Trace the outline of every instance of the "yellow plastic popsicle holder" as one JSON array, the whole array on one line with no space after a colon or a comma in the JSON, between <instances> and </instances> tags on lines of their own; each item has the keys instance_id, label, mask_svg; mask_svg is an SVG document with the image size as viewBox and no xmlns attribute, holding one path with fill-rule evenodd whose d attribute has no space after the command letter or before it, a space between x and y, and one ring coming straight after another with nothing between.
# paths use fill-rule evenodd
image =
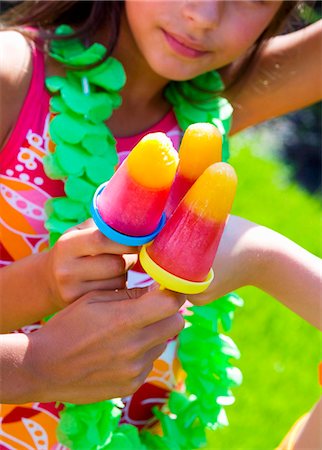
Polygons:
<instances>
[{"instance_id":1,"label":"yellow plastic popsicle holder","mask_svg":"<svg viewBox=\"0 0 322 450\"><path fill-rule=\"evenodd\" d=\"M168 272L154 262L148 254L146 249L148 245L152 243L142 246L139 256L140 262L143 268L146 272L149 275L159 284L161 289L164 288L177 292L185 294L197 294L202 292L207 289L214 278L214 274L213 269L210 270L205 280L201 282L193 282L176 276Z\"/></svg>"}]
</instances>

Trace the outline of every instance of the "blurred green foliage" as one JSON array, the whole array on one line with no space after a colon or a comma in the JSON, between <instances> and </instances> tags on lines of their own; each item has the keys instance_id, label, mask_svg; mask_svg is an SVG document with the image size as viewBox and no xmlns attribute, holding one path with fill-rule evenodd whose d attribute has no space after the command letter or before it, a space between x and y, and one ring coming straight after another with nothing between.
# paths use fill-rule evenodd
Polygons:
<instances>
[{"instance_id":1,"label":"blurred green foliage","mask_svg":"<svg viewBox=\"0 0 322 450\"><path fill-rule=\"evenodd\" d=\"M248 287L237 291L245 299L245 306L236 313L232 332L230 334L241 351L241 358L238 364L243 373L244 379L242 386L235 389L236 403L226 409L230 425L209 434L209 449L232 450L272 450L276 447L296 420L313 406L319 397L321 390L318 383L318 364L321 359L321 334L311 326L277 301L256 288ZM291 181L291 168L280 162L276 156L277 149L271 131L265 133L244 133L232 138L232 156L230 161L237 171L239 182L233 213L271 228L283 234L316 255L322 257L321 224L321 204L319 199L313 197Z\"/></svg>"},{"instance_id":2,"label":"blurred green foliage","mask_svg":"<svg viewBox=\"0 0 322 450\"><path fill-rule=\"evenodd\" d=\"M311 2L313 1L304 3L300 6L300 8L299 15L302 20L307 23L313 23L321 19L321 1ZM310 3L314 4L312 5L308 4Z\"/></svg>"}]
</instances>

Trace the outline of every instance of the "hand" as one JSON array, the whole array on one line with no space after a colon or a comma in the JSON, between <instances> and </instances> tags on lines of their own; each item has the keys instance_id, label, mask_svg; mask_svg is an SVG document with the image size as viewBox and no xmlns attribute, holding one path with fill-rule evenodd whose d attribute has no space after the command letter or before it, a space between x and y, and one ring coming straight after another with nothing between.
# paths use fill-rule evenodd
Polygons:
<instances>
[{"instance_id":1,"label":"hand","mask_svg":"<svg viewBox=\"0 0 322 450\"><path fill-rule=\"evenodd\" d=\"M201 305L206 304L236 289L249 284L253 284L253 275L260 270L261 261L259 252L256 254L253 250L256 246L261 235L259 231L262 227L245 219L230 215L226 224L214 262L213 267L215 276L213 281L207 290L200 294L192 295L188 295L188 300L195 305Z\"/></svg>"},{"instance_id":2,"label":"hand","mask_svg":"<svg viewBox=\"0 0 322 450\"><path fill-rule=\"evenodd\" d=\"M165 290L148 292L137 298L128 298L134 295L141 295L142 290L121 290L117 292L99 291L88 293L60 312L54 317L40 330L29 335L28 355L23 359L30 364L34 379L35 392L29 394L29 399L46 402L53 401L62 401L76 403L88 403L116 397L124 397L136 391L152 369L153 362L165 349L167 340L178 334L184 326L184 320L178 311L184 301L184 296Z\"/></svg>"},{"instance_id":3,"label":"hand","mask_svg":"<svg viewBox=\"0 0 322 450\"><path fill-rule=\"evenodd\" d=\"M47 266L51 296L59 310L88 292L96 290L112 290L125 288L126 280L126 272L136 263L138 248L124 246L107 239L98 229L90 218L83 223L67 231L56 243L48 253Z\"/></svg>"}]
</instances>

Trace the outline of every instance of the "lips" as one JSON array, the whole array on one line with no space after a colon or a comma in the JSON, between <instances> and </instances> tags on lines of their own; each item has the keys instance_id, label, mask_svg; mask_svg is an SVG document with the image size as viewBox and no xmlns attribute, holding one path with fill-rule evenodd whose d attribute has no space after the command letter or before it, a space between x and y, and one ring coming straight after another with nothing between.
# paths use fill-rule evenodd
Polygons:
<instances>
[{"instance_id":1,"label":"lips","mask_svg":"<svg viewBox=\"0 0 322 450\"><path fill-rule=\"evenodd\" d=\"M162 30L166 40L171 49L182 56L189 58L198 58L205 55L205 54L209 53L207 50L183 37L168 33L164 30Z\"/></svg>"}]
</instances>

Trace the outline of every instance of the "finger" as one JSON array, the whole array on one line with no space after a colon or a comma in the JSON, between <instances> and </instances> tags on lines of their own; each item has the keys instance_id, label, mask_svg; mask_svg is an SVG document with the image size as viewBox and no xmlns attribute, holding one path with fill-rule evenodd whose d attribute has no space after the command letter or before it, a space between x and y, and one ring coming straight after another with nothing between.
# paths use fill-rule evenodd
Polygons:
<instances>
[{"instance_id":1,"label":"finger","mask_svg":"<svg viewBox=\"0 0 322 450\"><path fill-rule=\"evenodd\" d=\"M162 343L152 348L145 352L141 359L137 360L138 365L142 367L141 372L140 370L141 373L136 377L139 385L143 384L147 378L148 378L152 371L154 362L160 357L165 350L167 346L167 343Z\"/></svg>"},{"instance_id":2,"label":"finger","mask_svg":"<svg viewBox=\"0 0 322 450\"><path fill-rule=\"evenodd\" d=\"M81 230L83 229L96 227L94 220L91 218L89 218L79 224L76 225L68 229L67 232L75 230Z\"/></svg>"},{"instance_id":3,"label":"finger","mask_svg":"<svg viewBox=\"0 0 322 450\"><path fill-rule=\"evenodd\" d=\"M89 303L100 303L117 301L122 300L127 301L128 303L127 307L137 298L147 293L147 288L138 288L134 289L115 289L114 291L108 290L100 290L86 293L80 300L85 301Z\"/></svg>"},{"instance_id":4,"label":"finger","mask_svg":"<svg viewBox=\"0 0 322 450\"><path fill-rule=\"evenodd\" d=\"M139 298L135 299L128 305L131 310L130 313L133 318L133 322L138 324L138 326L142 328L149 325L176 314L180 308L184 303L186 299L185 295L166 290L157 290L148 292Z\"/></svg>"},{"instance_id":5,"label":"finger","mask_svg":"<svg viewBox=\"0 0 322 450\"><path fill-rule=\"evenodd\" d=\"M82 295L89 291L108 290L114 291L117 290L124 290L125 292L127 277L125 273L124 275L117 277L109 279L104 280L88 281L82 284L82 288L84 291Z\"/></svg>"},{"instance_id":6,"label":"finger","mask_svg":"<svg viewBox=\"0 0 322 450\"><path fill-rule=\"evenodd\" d=\"M78 263L73 265L73 278L86 281L91 281L109 279L121 276L134 266L138 258L136 254L119 255L105 254L93 256L83 256L77 260Z\"/></svg>"},{"instance_id":7,"label":"finger","mask_svg":"<svg viewBox=\"0 0 322 450\"><path fill-rule=\"evenodd\" d=\"M146 364L152 363L159 358L166 349L167 347L167 342L164 342L151 348L146 352L144 356L144 360L146 361Z\"/></svg>"},{"instance_id":8,"label":"finger","mask_svg":"<svg viewBox=\"0 0 322 450\"><path fill-rule=\"evenodd\" d=\"M176 313L176 314L146 327L142 331L141 344L143 348L149 349L161 344L173 338L178 335L185 325L184 317L180 313Z\"/></svg>"},{"instance_id":9,"label":"finger","mask_svg":"<svg viewBox=\"0 0 322 450\"><path fill-rule=\"evenodd\" d=\"M73 251L71 253L76 256L93 255L97 255L106 253L122 255L123 254L129 254L138 253L139 249L138 247L133 247L119 244L109 239L100 232L96 226L91 226L84 228L76 228L69 230L60 238L65 241L65 245L71 246Z\"/></svg>"},{"instance_id":10,"label":"finger","mask_svg":"<svg viewBox=\"0 0 322 450\"><path fill-rule=\"evenodd\" d=\"M193 304L194 305L200 306L215 300L218 296L217 297L213 291L211 294L210 296L210 294L205 292L206 293L196 294L192 294L187 296L187 300Z\"/></svg>"}]
</instances>

